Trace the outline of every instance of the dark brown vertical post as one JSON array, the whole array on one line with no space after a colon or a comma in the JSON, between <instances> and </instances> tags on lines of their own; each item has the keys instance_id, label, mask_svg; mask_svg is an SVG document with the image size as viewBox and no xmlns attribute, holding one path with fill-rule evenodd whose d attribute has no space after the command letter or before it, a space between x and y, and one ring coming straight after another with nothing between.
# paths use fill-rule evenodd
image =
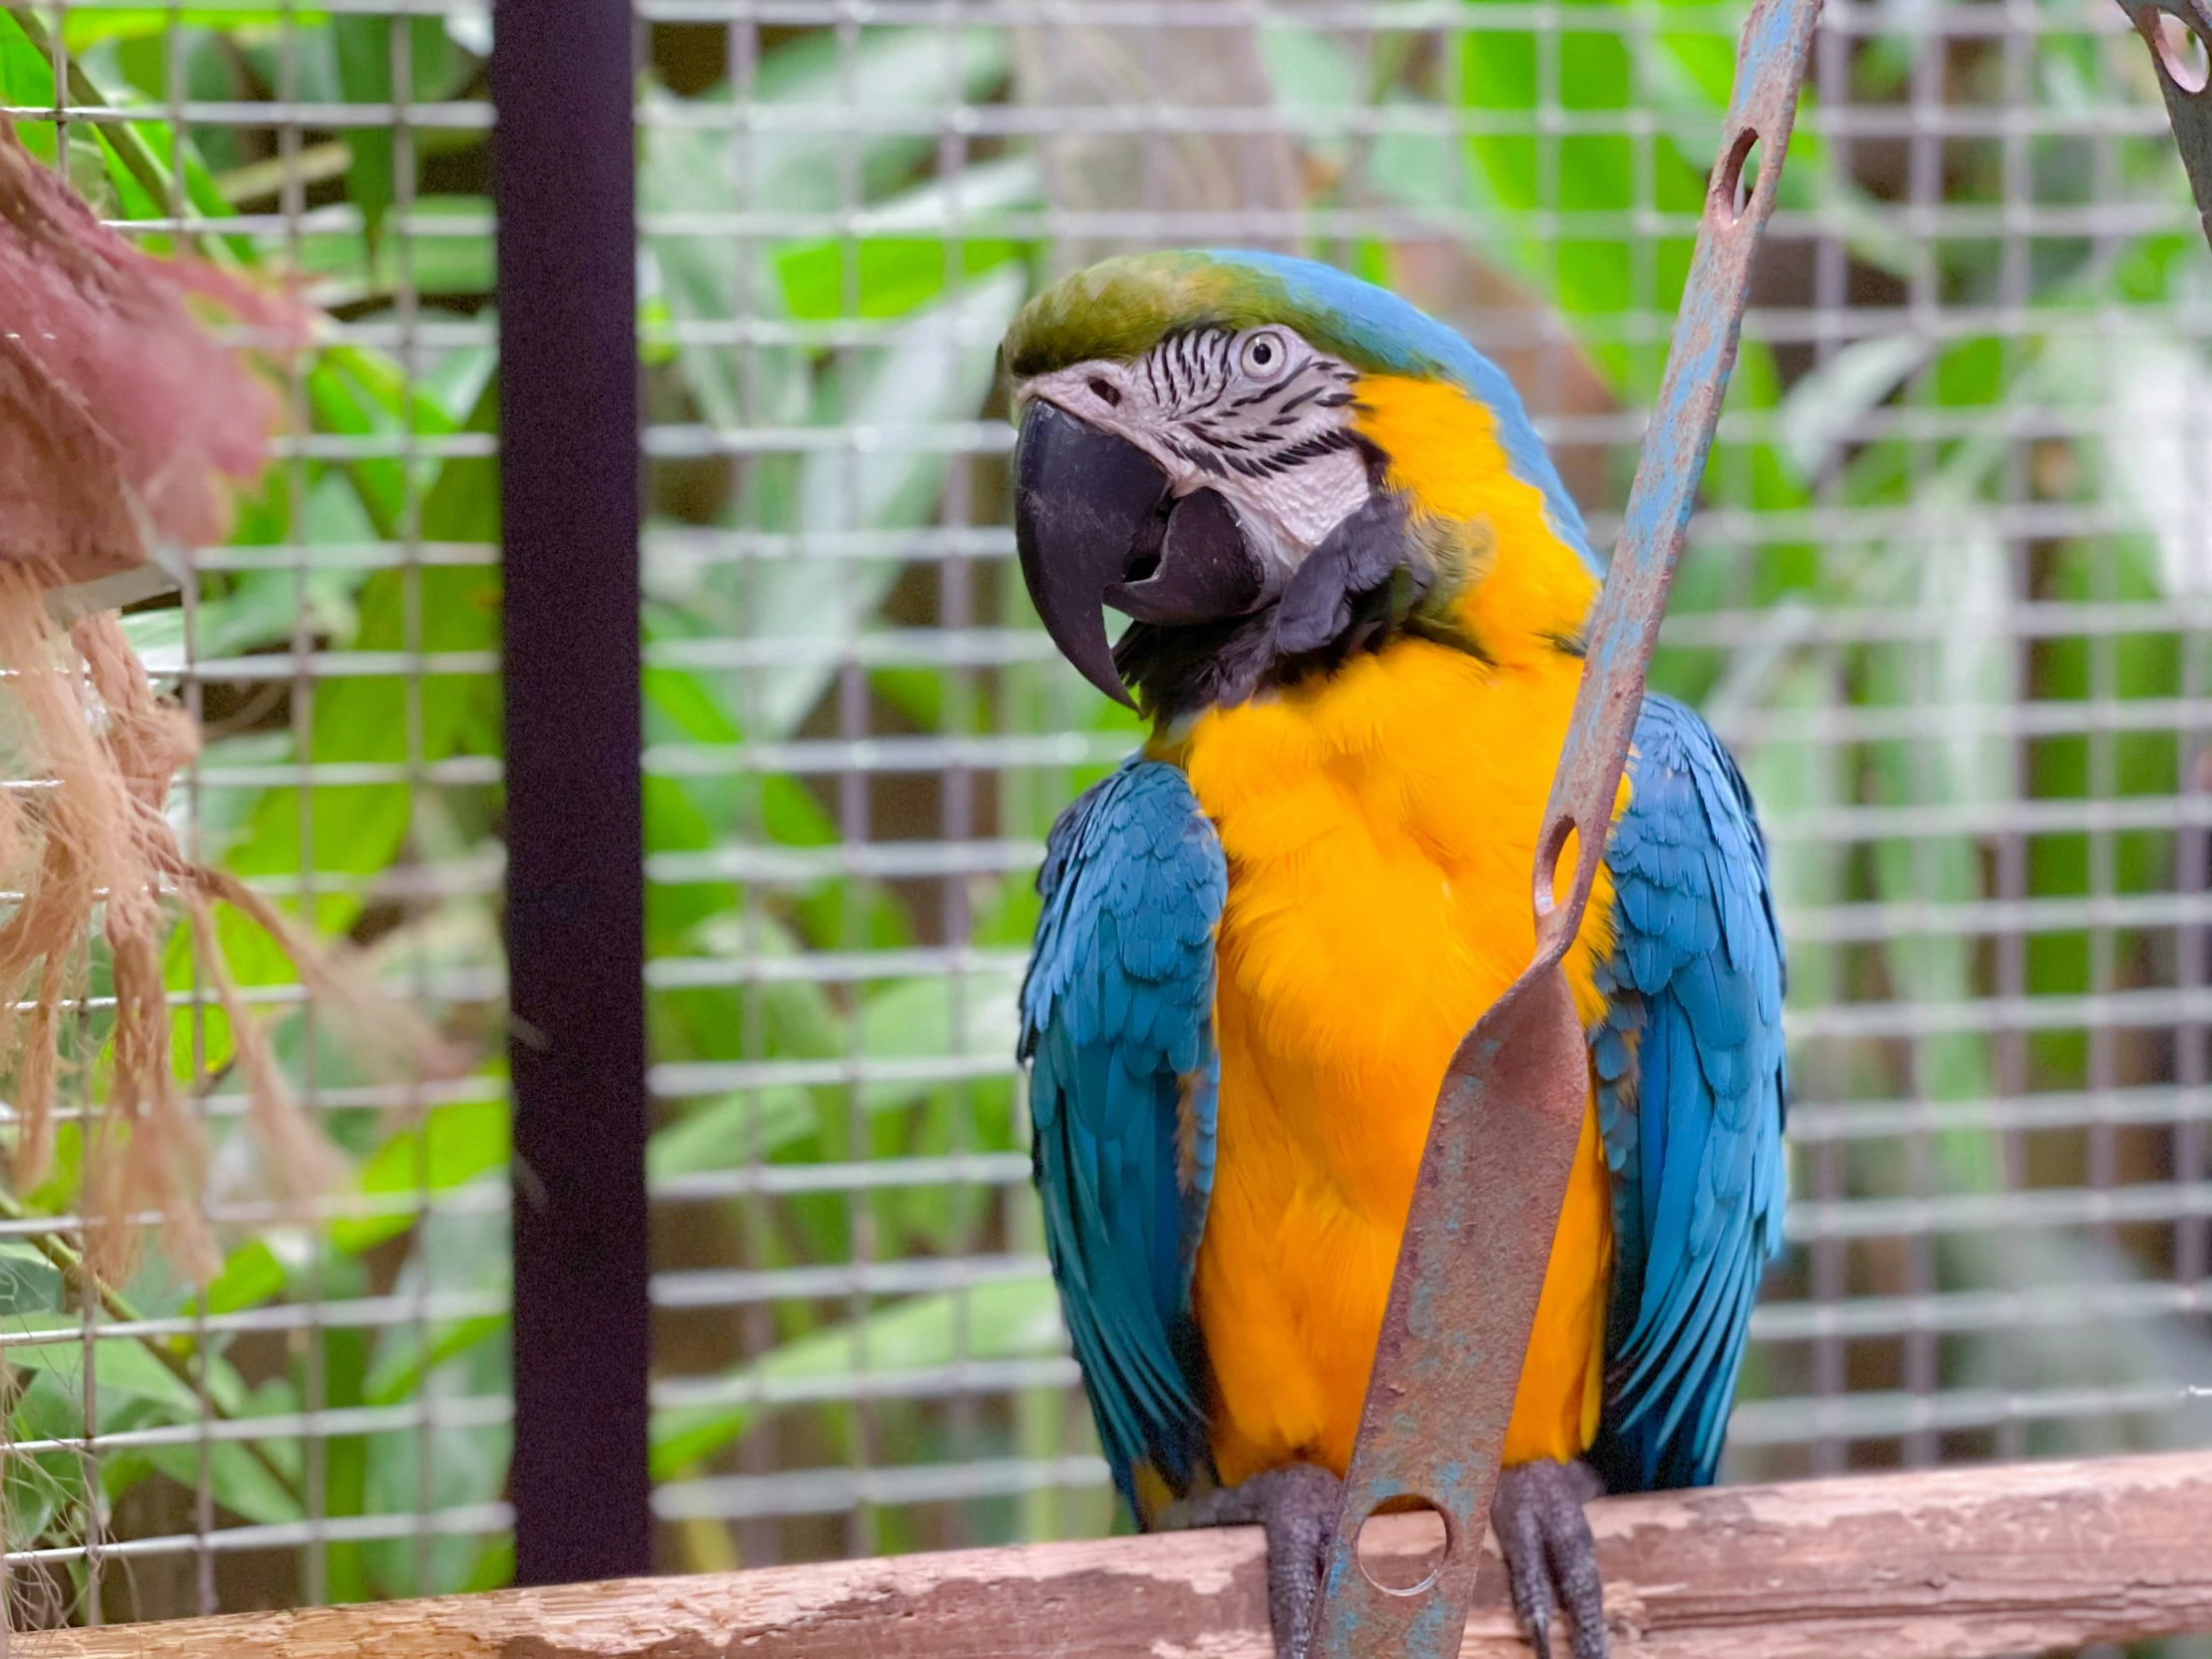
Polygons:
<instances>
[{"instance_id":1,"label":"dark brown vertical post","mask_svg":"<svg viewBox=\"0 0 2212 1659\"><path fill-rule=\"evenodd\" d=\"M648 1301L639 587L639 400L635 329L633 24L629 0L509 0L496 8L491 82L496 105L508 844L507 933L511 984L514 1120L514 1446L511 1478L519 1582L548 1583L640 1573L653 1565L647 1446Z\"/></svg>"}]
</instances>

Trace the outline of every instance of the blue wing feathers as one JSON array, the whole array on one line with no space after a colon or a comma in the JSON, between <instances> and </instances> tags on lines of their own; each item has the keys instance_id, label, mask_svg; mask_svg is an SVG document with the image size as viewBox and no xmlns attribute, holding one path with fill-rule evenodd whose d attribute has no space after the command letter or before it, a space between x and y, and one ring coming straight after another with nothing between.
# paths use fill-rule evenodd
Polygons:
<instances>
[{"instance_id":1,"label":"blue wing feathers","mask_svg":"<svg viewBox=\"0 0 2212 1659\"><path fill-rule=\"evenodd\" d=\"M1679 705L1650 697L1638 726L1634 798L1609 842L1618 944L1597 975L1608 1009L1589 1034L1605 1152L1615 1176L1616 1269L1608 1327L1608 1396L1593 1459L1615 1490L1705 1483L1717 1464L1760 1273L1780 1245L1783 1197L1782 953L1759 830L1742 779L1710 730ZM1212 1187L1218 1066L1211 1026L1215 933L1227 892L1222 849L1179 771L1134 760L1070 808L1053 830L1038 884L1045 900L1022 1002L1022 1053L1031 1063L1036 1170L1049 1252L1107 1456L1126 1494L1141 1463L1183 1486L1206 1460L1203 1364L1190 1311L1190 1277Z\"/></svg>"},{"instance_id":2,"label":"blue wing feathers","mask_svg":"<svg viewBox=\"0 0 2212 1659\"><path fill-rule=\"evenodd\" d=\"M1052 830L1038 883L1044 903L1022 1000L1021 1054L1030 1061L1035 1174L1043 1206L1047 1247L1108 1461L1126 1495L1137 1464L1149 1462L1180 1487L1205 1458L1204 1383L1190 1309L1190 1277L1212 1187L1218 1069L1212 1034L1215 930L1226 898L1226 866L1217 837L1178 770L1133 760L1071 806Z\"/></svg>"},{"instance_id":3,"label":"blue wing feathers","mask_svg":"<svg viewBox=\"0 0 2212 1659\"><path fill-rule=\"evenodd\" d=\"M1616 951L1598 975L1608 1011L1590 1032L1603 1138L1615 1181L1615 1272L1609 1321L1607 1401L1592 1459L1615 1491L1707 1483L1717 1465L1760 1274L1781 1245L1784 1178L1782 1147L1786 1083L1781 1021L1784 963L1762 838L1743 778L1708 727L1683 706L1653 695L1638 720L1632 803L1614 830L1606 858L1615 884Z\"/></svg>"}]
</instances>

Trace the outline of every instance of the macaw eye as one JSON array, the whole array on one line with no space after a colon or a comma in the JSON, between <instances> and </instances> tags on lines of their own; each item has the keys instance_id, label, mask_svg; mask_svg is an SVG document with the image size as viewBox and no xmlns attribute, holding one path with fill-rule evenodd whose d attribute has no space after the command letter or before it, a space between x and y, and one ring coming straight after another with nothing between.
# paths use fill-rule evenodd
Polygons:
<instances>
[{"instance_id":1,"label":"macaw eye","mask_svg":"<svg viewBox=\"0 0 2212 1659\"><path fill-rule=\"evenodd\" d=\"M1242 372L1256 380L1270 380L1280 375L1289 364L1291 355L1286 338L1278 330L1264 329L1251 334L1242 344L1239 359Z\"/></svg>"}]
</instances>

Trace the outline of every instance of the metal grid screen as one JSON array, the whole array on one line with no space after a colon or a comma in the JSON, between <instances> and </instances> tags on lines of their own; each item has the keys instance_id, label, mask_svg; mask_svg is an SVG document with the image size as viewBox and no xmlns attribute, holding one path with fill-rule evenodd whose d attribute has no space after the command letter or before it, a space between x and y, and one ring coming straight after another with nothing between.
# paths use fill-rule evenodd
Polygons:
<instances>
[{"instance_id":1,"label":"metal grid screen","mask_svg":"<svg viewBox=\"0 0 2212 1659\"><path fill-rule=\"evenodd\" d=\"M1458 325L1514 373L1607 545L1667 343L1742 10L1659 3L831 3L645 0L654 75L639 103L651 392L648 638L655 1035L659 1510L672 1563L701 1566L1099 1530L1111 1503L1039 1256L1010 1043L1034 866L1053 812L1130 748L1134 728L1055 660L1014 570L993 337L1039 279L1128 247L1262 245L1302 249L1388 282ZM1657 682L1701 705L1740 754L1762 801L1787 900L1795 1090L1792 1243L1762 1308L1728 1461L1737 1477L2182 1442L2212 1429L2207 1322L2208 653L2206 259L2145 51L2109 2L1832 4Z\"/></svg>"},{"instance_id":2,"label":"metal grid screen","mask_svg":"<svg viewBox=\"0 0 2212 1659\"><path fill-rule=\"evenodd\" d=\"M150 1226L137 1274L101 1298L77 1278L67 1124L60 1178L9 1199L0 1227L0 1357L6 1368L4 1510L9 1623L19 1629L502 1583L508 1574L507 1107L500 1036L498 567L492 323L481 312L493 280L483 7L340 6L201 10L0 8L0 95L24 143L130 237L296 288L330 315L311 348L272 365L286 411L270 473L240 499L230 544L191 551L188 593L142 606L125 623L150 670L201 720L205 748L171 805L189 845L359 948L389 989L414 1002L476 1062L471 1075L423 1086L388 1083L301 995L287 964L249 927L226 928L223 945L297 1089L341 1151L337 1190L310 1211L291 1205L238 1128L246 1099L226 1028L175 939L169 981L210 1150L208 1211L224 1255L220 1277L196 1293ZM73 1035L71 1083L80 1105L103 1087L104 961L96 950Z\"/></svg>"},{"instance_id":3,"label":"metal grid screen","mask_svg":"<svg viewBox=\"0 0 2212 1659\"><path fill-rule=\"evenodd\" d=\"M1640 0L640 0L638 232L647 477L645 625L655 1342L653 1462L663 1564L692 1568L1104 1531L1111 1502L1041 1256L1011 1044L1035 864L1052 815L1134 743L1134 728L1056 660L1013 569L996 337L1022 297L1055 273L1132 246L1300 248L1385 281L1456 324L1514 374L1606 545L1667 342L1742 9ZM1788 908L1794 1081L1791 1246L1761 1308L1727 1466L1736 1477L2193 1442L2212 1432L2207 1084L2212 1058L2212 292L2206 256L2144 51L2109 0L1832 0L1656 683L1700 705L1739 753L1762 804ZM497 734L484 12L343 4L257 12L43 7L0 13L4 100L114 220L308 280L336 320L291 376L292 435L231 546L201 552L195 603L135 620L215 739L183 801L207 846L364 942L452 1028L497 1047ZM32 1194L7 1228L10 1589L18 1625L491 1584L505 1573L505 1097L499 1072L387 1099L302 1033L291 1049L358 1172L322 1222L264 1222L250 1162L217 1158L233 1266L203 1301L149 1267L139 1307L83 1309L53 1259L69 1228Z\"/></svg>"}]
</instances>

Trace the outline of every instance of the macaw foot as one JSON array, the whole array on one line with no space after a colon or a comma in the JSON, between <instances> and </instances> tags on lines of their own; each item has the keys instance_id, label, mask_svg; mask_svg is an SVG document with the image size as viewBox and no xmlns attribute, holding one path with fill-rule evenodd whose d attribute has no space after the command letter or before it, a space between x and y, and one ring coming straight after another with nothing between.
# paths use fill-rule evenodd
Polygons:
<instances>
[{"instance_id":1,"label":"macaw foot","mask_svg":"<svg viewBox=\"0 0 2212 1659\"><path fill-rule=\"evenodd\" d=\"M1263 1472L1236 1486L1207 1491L1169 1505L1157 1522L1161 1530L1259 1523L1265 1528L1269 1554L1269 1610L1278 1659L1306 1659L1341 1502L1342 1482L1326 1468L1301 1463Z\"/></svg>"},{"instance_id":2,"label":"macaw foot","mask_svg":"<svg viewBox=\"0 0 2212 1659\"><path fill-rule=\"evenodd\" d=\"M1595 1544L1581 1505L1604 1492L1603 1480L1585 1462L1540 1460L1503 1469L1491 1503L1491 1523L1508 1568L1512 1599L1522 1626L1539 1659L1551 1659L1550 1629L1562 1605L1572 1619L1571 1659L1608 1659L1609 1649Z\"/></svg>"}]
</instances>

